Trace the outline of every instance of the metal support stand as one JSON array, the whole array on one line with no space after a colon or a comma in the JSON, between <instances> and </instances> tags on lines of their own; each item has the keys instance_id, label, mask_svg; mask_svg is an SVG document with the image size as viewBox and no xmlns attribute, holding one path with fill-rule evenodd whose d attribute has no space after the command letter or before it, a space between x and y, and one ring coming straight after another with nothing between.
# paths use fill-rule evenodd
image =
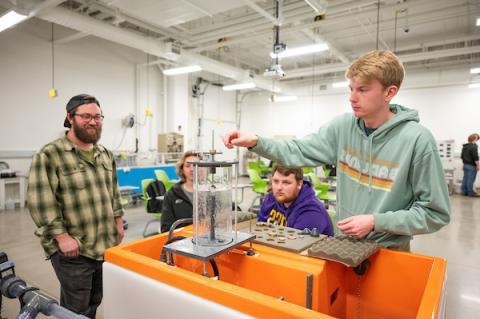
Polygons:
<instances>
[{"instance_id":1,"label":"metal support stand","mask_svg":"<svg viewBox=\"0 0 480 319\"><path fill-rule=\"evenodd\" d=\"M250 240L249 249L246 253L248 256L252 256L256 254L255 253L253 249L253 245L252 240L251 242Z\"/></svg>"},{"instance_id":2,"label":"metal support stand","mask_svg":"<svg viewBox=\"0 0 480 319\"><path fill-rule=\"evenodd\" d=\"M168 252L177 254L196 259L203 261L203 275L208 276L206 265L206 262L223 253L241 245L247 242L250 242L250 247L246 254L250 256L254 254L252 242L257 236L241 232L237 232L236 241L235 239L230 243L220 246L205 246L195 245L192 238L187 238L165 245L164 249Z\"/></svg>"}]
</instances>

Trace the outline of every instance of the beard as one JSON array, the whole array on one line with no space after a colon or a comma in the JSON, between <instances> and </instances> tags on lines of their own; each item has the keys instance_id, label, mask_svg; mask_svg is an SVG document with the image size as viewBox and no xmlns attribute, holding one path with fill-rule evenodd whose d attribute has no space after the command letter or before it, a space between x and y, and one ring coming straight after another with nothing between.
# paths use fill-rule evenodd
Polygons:
<instances>
[{"instance_id":1,"label":"beard","mask_svg":"<svg viewBox=\"0 0 480 319\"><path fill-rule=\"evenodd\" d=\"M284 195L286 194L279 195L274 192L274 197L277 202L282 203L287 203L291 202L296 199L296 198L298 194L294 194L290 196Z\"/></svg>"},{"instance_id":2,"label":"beard","mask_svg":"<svg viewBox=\"0 0 480 319\"><path fill-rule=\"evenodd\" d=\"M75 135L81 142L88 144L96 144L100 138L101 136L102 128L102 124L94 126L88 124L84 126L79 125L74 119L72 127Z\"/></svg>"}]
</instances>

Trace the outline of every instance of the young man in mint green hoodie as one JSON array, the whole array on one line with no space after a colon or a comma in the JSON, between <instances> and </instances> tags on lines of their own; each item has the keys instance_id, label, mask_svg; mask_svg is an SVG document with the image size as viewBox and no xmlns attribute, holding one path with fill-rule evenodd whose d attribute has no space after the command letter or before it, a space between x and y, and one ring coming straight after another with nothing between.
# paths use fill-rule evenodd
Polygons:
<instances>
[{"instance_id":1,"label":"young man in mint green hoodie","mask_svg":"<svg viewBox=\"0 0 480 319\"><path fill-rule=\"evenodd\" d=\"M288 166L317 166L325 164L337 165L337 212L336 217L338 230L344 234L372 240L387 248L409 251L412 235L435 232L450 222L450 207L447 189L435 140L429 130L419 124L418 111L390 103L400 88L404 75L404 68L397 56L390 51L372 51L355 60L346 71L346 77L350 83L350 101L353 112L337 117L314 133L304 138L287 141L277 141L241 131L233 131L225 136L224 143L229 148L236 146L247 147L260 155Z\"/></svg>"}]
</instances>

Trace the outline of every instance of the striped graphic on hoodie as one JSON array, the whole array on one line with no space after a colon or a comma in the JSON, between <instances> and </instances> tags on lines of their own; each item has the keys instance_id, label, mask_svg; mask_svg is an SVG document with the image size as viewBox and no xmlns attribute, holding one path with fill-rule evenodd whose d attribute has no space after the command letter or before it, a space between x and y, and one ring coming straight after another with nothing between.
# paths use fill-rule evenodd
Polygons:
<instances>
[{"instance_id":1,"label":"striped graphic on hoodie","mask_svg":"<svg viewBox=\"0 0 480 319\"><path fill-rule=\"evenodd\" d=\"M343 149L339 160L338 167L339 170L344 173L354 181L371 188L389 192L392 190L396 175L398 171L399 163L395 161L387 160L382 160L375 157L368 158L370 157L368 155L351 149L348 145L345 145ZM359 168L363 165L362 169Z\"/></svg>"}]
</instances>

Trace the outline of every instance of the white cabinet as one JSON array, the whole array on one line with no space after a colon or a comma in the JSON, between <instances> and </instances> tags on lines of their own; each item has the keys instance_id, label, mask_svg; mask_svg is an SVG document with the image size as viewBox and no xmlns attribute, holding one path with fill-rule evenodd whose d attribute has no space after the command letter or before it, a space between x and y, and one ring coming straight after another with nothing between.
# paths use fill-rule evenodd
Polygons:
<instances>
[{"instance_id":1,"label":"white cabinet","mask_svg":"<svg viewBox=\"0 0 480 319\"><path fill-rule=\"evenodd\" d=\"M14 205L18 203L20 207L25 207L25 182L26 178L22 176L19 176L14 178L0 178L0 210L4 210L6 207L6 203L13 203Z\"/></svg>"}]
</instances>

